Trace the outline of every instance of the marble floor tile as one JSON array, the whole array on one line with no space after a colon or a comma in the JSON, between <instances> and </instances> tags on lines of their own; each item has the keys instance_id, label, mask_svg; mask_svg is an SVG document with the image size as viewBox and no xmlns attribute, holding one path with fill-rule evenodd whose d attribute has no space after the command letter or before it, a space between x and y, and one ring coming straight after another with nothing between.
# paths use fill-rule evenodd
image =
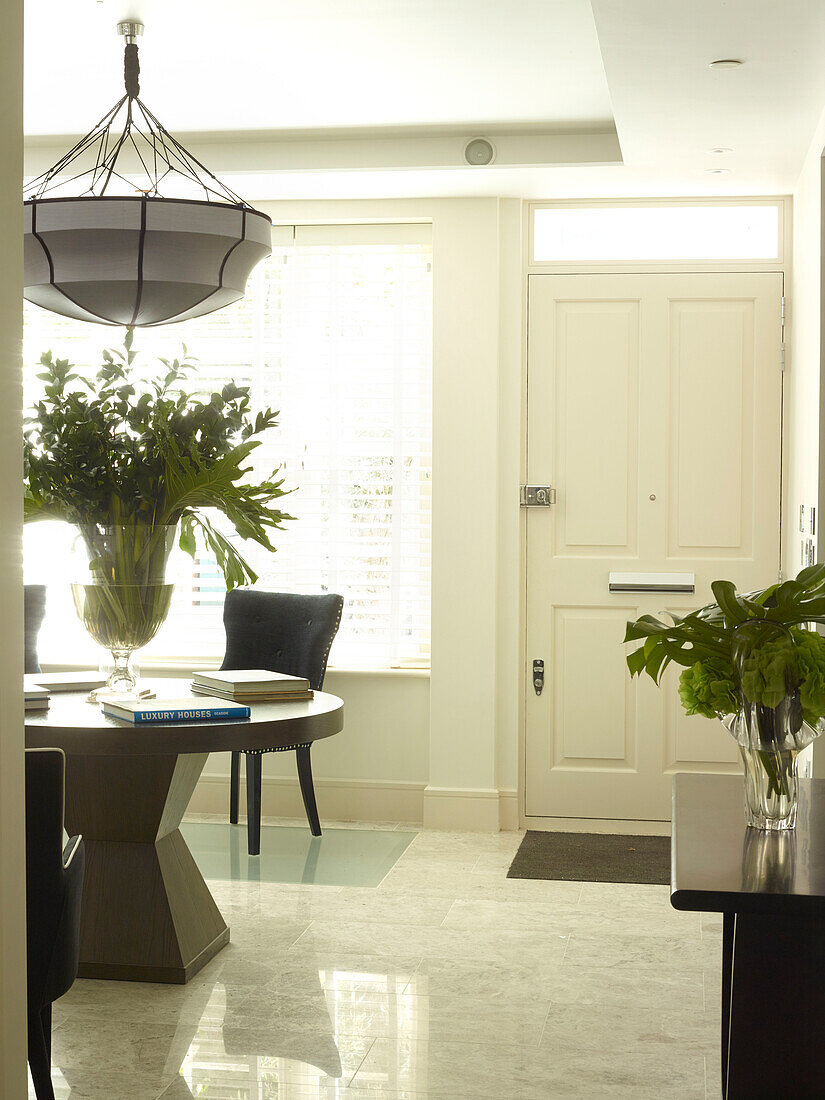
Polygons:
<instances>
[{"instance_id":1,"label":"marble floor tile","mask_svg":"<svg viewBox=\"0 0 825 1100\"><path fill-rule=\"evenodd\" d=\"M545 1003L551 999L558 979L563 973L560 960L547 958L510 960L506 962L482 962L475 960L424 957L412 976L405 992L423 996L470 997L482 997L492 1002L503 1000L515 1003L526 1003L534 999Z\"/></svg>"},{"instance_id":2,"label":"marble floor tile","mask_svg":"<svg viewBox=\"0 0 825 1100\"><path fill-rule=\"evenodd\" d=\"M623 1052L630 1050L651 1053L659 1051L662 1058L668 1058L672 1052L682 1053L695 1050L701 1056L718 1041L718 1034L701 1010L675 1012L663 1002L653 1008L647 1000L628 1009L628 1004L589 1005L553 1004L548 1012L540 1044L541 1048L561 1054L572 1049L586 1050L590 1045L597 1045L599 1050Z\"/></svg>"},{"instance_id":3,"label":"marble floor tile","mask_svg":"<svg viewBox=\"0 0 825 1100\"><path fill-rule=\"evenodd\" d=\"M543 1033L549 1005L546 999L485 998L480 996L417 995L409 994L378 996L372 994L356 997L331 996L328 990L327 1001L337 1034L357 1033L373 1035L377 1038L391 1038L406 1034L427 1038L432 1035L442 1035L453 1041L476 1043L500 1043L538 1047Z\"/></svg>"},{"instance_id":4,"label":"marble floor tile","mask_svg":"<svg viewBox=\"0 0 825 1100\"><path fill-rule=\"evenodd\" d=\"M55 1006L53 1052L56 1100L391 1100L564 1100L569 1097L662 1100L718 1096L720 943L718 919L671 910L667 887L506 879L506 872L521 835L419 832L377 887L215 880L209 885L232 930L230 944L186 986L80 980Z\"/></svg>"},{"instance_id":5,"label":"marble floor tile","mask_svg":"<svg viewBox=\"0 0 825 1100\"><path fill-rule=\"evenodd\" d=\"M315 894L305 888L302 893L280 896L274 892L259 901L256 906L255 919L259 925L268 925L275 928L282 922L286 925L303 925L302 932L311 920L340 919L354 922L419 924L437 926L442 924L453 903L448 897L423 893L383 893L373 888L351 888L343 887L329 895ZM224 917L229 922L226 907L221 906ZM249 922L249 918L245 915L241 918L245 927Z\"/></svg>"},{"instance_id":6,"label":"marble floor tile","mask_svg":"<svg viewBox=\"0 0 825 1100\"><path fill-rule=\"evenodd\" d=\"M376 1040L354 1078L351 1086L365 1091L421 1093L431 1097L470 1097L497 1100L551 1100L562 1098L626 1097L635 1100L705 1100L705 1068L703 1055L675 1053L663 1060L659 1053L602 1051L595 1042L586 1050L544 1052L498 1044L472 1044L440 1040L414 1041L401 1045L391 1040Z\"/></svg>"},{"instance_id":7,"label":"marble floor tile","mask_svg":"<svg viewBox=\"0 0 825 1100\"><path fill-rule=\"evenodd\" d=\"M648 969L669 973L686 968L699 968L712 965L717 953L714 945L689 936L636 933L632 934L618 933L573 932L570 936L564 959L565 965L579 966Z\"/></svg>"},{"instance_id":8,"label":"marble floor tile","mask_svg":"<svg viewBox=\"0 0 825 1100\"><path fill-rule=\"evenodd\" d=\"M545 958L562 959L568 944L567 936L552 933L520 932L507 929L485 929L468 936L463 930L412 925L350 922L345 918L339 921L314 921L297 943L311 945L317 949L372 952L379 954L397 954L408 951L431 957L481 959L493 962L509 962L527 958Z\"/></svg>"},{"instance_id":9,"label":"marble floor tile","mask_svg":"<svg viewBox=\"0 0 825 1100\"><path fill-rule=\"evenodd\" d=\"M699 1014L705 1011L704 972L696 968L653 973L646 969L569 966L563 965L547 977L549 997L554 1005L569 1006L610 1006L627 1010L632 1006L632 1011L658 1009L664 1012L677 1010Z\"/></svg>"},{"instance_id":10,"label":"marble floor tile","mask_svg":"<svg viewBox=\"0 0 825 1100\"><path fill-rule=\"evenodd\" d=\"M705 1080L706 1100L718 1100L722 1095L722 1084L721 1061L719 1052L716 1052L712 1055L706 1055L705 1060Z\"/></svg>"},{"instance_id":11,"label":"marble floor tile","mask_svg":"<svg viewBox=\"0 0 825 1100\"><path fill-rule=\"evenodd\" d=\"M411 892L450 897L454 900L476 898L485 898L489 900L508 900L529 902L550 900L555 897L579 899L582 883L572 882L507 879L504 873L487 874L470 871L457 871L446 868L407 865L400 861L381 881L378 891L400 893Z\"/></svg>"},{"instance_id":12,"label":"marble floor tile","mask_svg":"<svg viewBox=\"0 0 825 1100\"><path fill-rule=\"evenodd\" d=\"M718 938L720 945L723 929L723 913L702 913L701 918L702 935L705 935Z\"/></svg>"},{"instance_id":13,"label":"marble floor tile","mask_svg":"<svg viewBox=\"0 0 825 1100\"><path fill-rule=\"evenodd\" d=\"M515 901L480 899L459 899L453 903L443 923L444 927L472 930L493 927L509 928L515 931L540 931L562 935L581 933L671 934L699 940L702 936L699 913L676 913L669 904L646 907L635 910L628 906L612 908L607 905L585 905L574 899L572 893L566 900L561 894L549 902L533 902L527 905Z\"/></svg>"}]
</instances>

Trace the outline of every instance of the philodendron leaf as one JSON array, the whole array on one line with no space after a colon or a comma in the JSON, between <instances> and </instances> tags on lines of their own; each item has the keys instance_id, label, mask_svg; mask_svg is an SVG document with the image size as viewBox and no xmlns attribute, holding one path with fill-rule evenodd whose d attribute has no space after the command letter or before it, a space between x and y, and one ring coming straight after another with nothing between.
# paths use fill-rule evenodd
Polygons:
<instances>
[{"instance_id":1,"label":"philodendron leaf","mask_svg":"<svg viewBox=\"0 0 825 1100\"><path fill-rule=\"evenodd\" d=\"M712 583L711 588L719 606L722 610L728 623L733 626L745 621L749 617L747 609L743 607L737 596L735 585L731 581L723 580L716 580Z\"/></svg>"},{"instance_id":2,"label":"philodendron leaf","mask_svg":"<svg viewBox=\"0 0 825 1100\"><path fill-rule=\"evenodd\" d=\"M287 491L276 476L255 483L248 457L263 442L259 437L277 423L271 409L254 417L250 410L248 388L228 382L215 402L192 395L191 358L164 360L162 375L144 382L134 369L134 332L128 331L124 349L105 350L94 380L79 378L69 361L46 353L41 357L44 391L26 419L24 436L25 520L56 518L81 526L124 524L180 525L179 545L192 556L197 545L196 532L214 554L229 587L254 581L256 575L221 532L201 513L205 509L219 508L242 537L274 552L273 534L290 517L273 506Z\"/></svg>"},{"instance_id":3,"label":"philodendron leaf","mask_svg":"<svg viewBox=\"0 0 825 1100\"><path fill-rule=\"evenodd\" d=\"M181 516L179 542L180 549L194 559L196 551L196 539L192 523L192 518L188 515Z\"/></svg>"},{"instance_id":4,"label":"philodendron leaf","mask_svg":"<svg viewBox=\"0 0 825 1100\"><path fill-rule=\"evenodd\" d=\"M637 675L644 671L646 666L646 660L644 647L640 647L627 655L626 660L629 669L632 675Z\"/></svg>"}]
</instances>

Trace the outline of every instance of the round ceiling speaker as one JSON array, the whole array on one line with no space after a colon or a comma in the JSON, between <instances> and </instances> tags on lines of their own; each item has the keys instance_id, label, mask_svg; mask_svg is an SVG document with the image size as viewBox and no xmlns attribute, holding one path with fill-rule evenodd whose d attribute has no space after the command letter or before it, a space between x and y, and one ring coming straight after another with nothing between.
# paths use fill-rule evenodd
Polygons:
<instances>
[{"instance_id":1,"label":"round ceiling speaker","mask_svg":"<svg viewBox=\"0 0 825 1100\"><path fill-rule=\"evenodd\" d=\"M482 138L477 138L470 141L466 146L464 150L465 159L468 164L476 166L483 166L491 164L495 157L495 148L489 140Z\"/></svg>"},{"instance_id":2,"label":"round ceiling speaker","mask_svg":"<svg viewBox=\"0 0 825 1100\"><path fill-rule=\"evenodd\" d=\"M154 326L188 319L215 311L243 297L248 276L257 263L271 254L271 222L269 216L245 206L199 200L139 196L98 196L32 199L24 202L24 298L53 312L84 321L131 326Z\"/></svg>"}]
</instances>

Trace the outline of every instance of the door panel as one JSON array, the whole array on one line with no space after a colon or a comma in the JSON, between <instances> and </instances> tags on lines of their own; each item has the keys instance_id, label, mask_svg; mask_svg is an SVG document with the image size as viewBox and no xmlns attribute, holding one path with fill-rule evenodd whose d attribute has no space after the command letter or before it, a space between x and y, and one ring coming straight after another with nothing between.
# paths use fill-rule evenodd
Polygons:
<instances>
[{"instance_id":1,"label":"door panel","mask_svg":"<svg viewBox=\"0 0 825 1100\"><path fill-rule=\"evenodd\" d=\"M568 503L558 527L556 554L606 553L619 549L635 554L638 468L638 303L560 302L556 304L557 361L557 384L555 408L556 463L559 478L566 486ZM600 450L592 447L591 431L601 439L602 448L623 458L605 469ZM581 424L589 423L591 432L582 433Z\"/></svg>"},{"instance_id":2,"label":"door panel","mask_svg":"<svg viewBox=\"0 0 825 1100\"><path fill-rule=\"evenodd\" d=\"M616 646L621 644L625 627L624 615L612 607L555 607L554 612L554 723L561 732L553 765L586 768L594 761L601 767L612 761L622 766L630 766L635 744L635 710L632 690L621 670L611 658ZM590 692L591 668L595 662L602 670L599 693Z\"/></svg>"},{"instance_id":3,"label":"door panel","mask_svg":"<svg viewBox=\"0 0 825 1100\"><path fill-rule=\"evenodd\" d=\"M670 302L670 326L672 337L670 360L671 519L668 551L670 556L703 556L719 550L746 555L751 551L747 541L752 525L753 463L753 301L703 302Z\"/></svg>"},{"instance_id":4,"label":"door panel","mask_svg":"<svg viewBox=\"0 0 825 1100\"><path fill-rule=\"evenodd\" d=\"M667 820L671 777L676 770L735 770L734 744L718 723L683 715L677 697L678 669L669 670L661 691L648 680L630 681L622 641L626 620L668 609L681 613L711 601L710 581L724 575L746 590L770 583L778 573L780 537L781 376L779 368L781 274L739 274L530 276L529 283L528 402L528 480L556 487L556 505L527 514L528 658L546 660L545 691L539 696L527 689L526 815ZM641 572L695 572L696 594L609 593L609 571Z\"/></svg>"}]
</instances>

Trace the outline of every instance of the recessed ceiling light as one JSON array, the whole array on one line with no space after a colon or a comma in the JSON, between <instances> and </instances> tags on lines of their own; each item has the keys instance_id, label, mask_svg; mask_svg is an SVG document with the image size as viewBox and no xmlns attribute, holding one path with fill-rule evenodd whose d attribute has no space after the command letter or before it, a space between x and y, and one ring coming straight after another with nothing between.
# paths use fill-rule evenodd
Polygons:
<instances>
[{"instance_id":1,"label":"recessed ceiling light","mask_svg":"<svg viewBox=\"0 0 825 1100\"><path fill-rule=\"evenodd\" d=\"M710 69L728 69L740 67L744 64L744 60L740 59L733 59L732 58L715 60L708 64Z\"/></svg>"},{"instance_id":2,"label":"recessed ceiling light","mask_svg":"<svg viewBox=\"0 0 825 1100\"><path fill-rule=\"evenodd\" d=\"M729 154L733 152L732 148L722 147L715 147L706 151L710 155L720 155Z\"/></svg>"},{"instance_id":3,"label":"recessed ceiling light","mask_svg":"<svg viewBox=\"0 0 825 1100\"><path fill-rule=\"evenodd\" d=\"M704 170L706 174L730 174L731 170L727 168L709 168Z\"/></svg>"}]
</instances>

